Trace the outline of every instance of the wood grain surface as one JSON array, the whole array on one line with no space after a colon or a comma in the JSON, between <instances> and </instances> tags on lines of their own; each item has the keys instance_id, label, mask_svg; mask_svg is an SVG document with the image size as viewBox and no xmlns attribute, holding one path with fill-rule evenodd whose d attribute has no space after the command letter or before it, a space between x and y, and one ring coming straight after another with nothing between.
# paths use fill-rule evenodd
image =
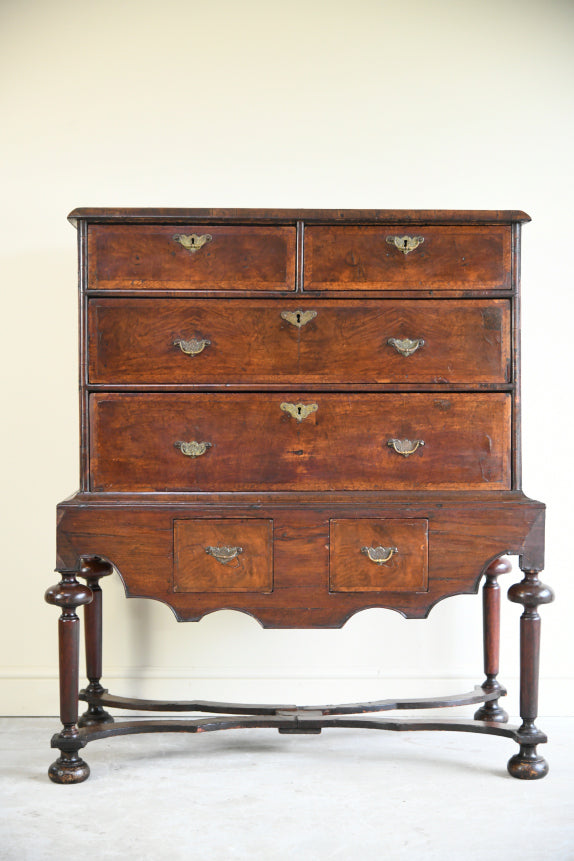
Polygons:
<instances>
[{"instance_id":1,"label":"wood grain surface","mask_svg":"<svg viewBox=\"0 0 574 861\"><path fill-rule=\"evenodd\" d=\"M405 234L402 224L380 227L327 226L311 226L305 230L305 274L304 281L306 290L395 289L399 287L412 290L447 289L474 285L486 289L508 289L511 282L510 259L511 229L505 226L440 227L434 225L421 227L415 234L425 241L407 255L386 240L390 237Z\"/></svg>"},{"instance_id":2,"label":"wood grain surface","mask_svg":"<svg viewBox=\"0 0 574 861\"><path fill-rule=\"evenodd\" d=\"M298 397L296 393L138 394L97 393L90 396L91 490L102 491L310 490L475 489L496 490L510 487L510 396L500 393L472 394L343 394L323 393ZM390 439L422 440L424 444L408 457L400 455L388 444ZM316 410L300 422L281 407L284 403L316 405ZM186 457L176 445L182 442L205 442L211 445L200 457Z\"/></svg>"},{"instance_id":3,"label":"wood grain surface","mask_svg":"<svg viewBox=\"0 0 574 861\"><path fill-rule=\"evenodd\" d=\"M243 299L129 299L91 298L88 307L89 382L100 385L215 385L226 386L315 384L391 384L410 383L492 385L510 383L510 301L502 299L482 300L320 300L304 309L317 315L299 328L281 317L282 312L296 312L300 309L295 300ZM389 339L423 339L424 345L406 358L389 343ZM186 355L176 341L193 339L210 341L197 356Z\"/></svg>"}]
</instances>

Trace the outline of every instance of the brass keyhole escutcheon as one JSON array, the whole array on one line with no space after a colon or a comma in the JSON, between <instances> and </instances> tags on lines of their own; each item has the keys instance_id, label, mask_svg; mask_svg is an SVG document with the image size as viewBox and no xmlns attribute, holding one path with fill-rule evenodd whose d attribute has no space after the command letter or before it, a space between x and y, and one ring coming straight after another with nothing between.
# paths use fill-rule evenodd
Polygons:
<instances>
[{"instance_id":1,"label":"brass keyhole escutcheon","mask_svg":"<svg viewBox=\"0 0 574 861\"><path fill-rule=\"evenodd\" d=\"M404 254L407 255L413 251L424 242L424 237L418 236L401 235L401 236L396 235L394 236L387 236L386 241L389 244L395 247Z\"/></svg>"},{"instance_id":2,"label":"brass keyhole escutcheon","mask_svg":"<svg viewBox=\"0 0 574 861\"><path fill-rule=\"evenodd\" d=\"M314 403L308 404L284 402L280 404L280 409L286 412L293 417L296 421L301 422L314 412L318 410L318 404Z\"/></svg>"},{"instance_id":3,"label":"brass keyhole escutcheon","mask_svg":"<svg viewBox=\"0 0 574 861\"><path fill-rule=\"evenodd\" d=\"M199 235L194 233L190 235L178 234L173 235L173 240L179 243L184 248L191 253L195 253L213 240L213 236L210 234Z\"/></svg>"},{"instance_id":4,"label":"brass keyhole escutcheon","mask_svg":"<svg viewBox=\"0 0 574 861\"><path fill-rule=\"evenodd\" d=\"M282 311L280 315L282 319L299 329L317 317L317 311L299 309L294 311Z\"/></svg>"}]
</instances>

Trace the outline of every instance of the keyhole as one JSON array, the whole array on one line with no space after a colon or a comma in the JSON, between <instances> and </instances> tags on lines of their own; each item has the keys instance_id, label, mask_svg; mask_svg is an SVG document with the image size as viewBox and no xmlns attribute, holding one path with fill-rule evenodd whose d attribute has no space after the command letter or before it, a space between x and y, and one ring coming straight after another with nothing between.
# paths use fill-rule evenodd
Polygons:
<instances>
[{"instance_id":1,"label":"keyhole","mask_svg":"<svg viewBox=\"0 0 574 861\"><path fill-rule=\"evenodd\" d=\"M301 407L297 407L298 416L299 415L303 414L302 413L302 409Z\"/></svg>"},{"instance_id":2,"label":"keyhole","mask_svg":"<svg viewBox=\"0 0 574 861\"><path fill-rule=\"evenodd\" d=\"M191 239L191 243L194 247L195 243L195 237L192 237Z\"/></svg>"},{"instance_id":3,"label":"keyhole","mask_svg":"<svg viewBox=\"0 0 574 861\"><path fill-rule=\"evenodd\" d=\"M406 240L405 238L403 241L403 247L406 248L407 248L408 242L407 238Z\"/></svg>"}]
</instances>

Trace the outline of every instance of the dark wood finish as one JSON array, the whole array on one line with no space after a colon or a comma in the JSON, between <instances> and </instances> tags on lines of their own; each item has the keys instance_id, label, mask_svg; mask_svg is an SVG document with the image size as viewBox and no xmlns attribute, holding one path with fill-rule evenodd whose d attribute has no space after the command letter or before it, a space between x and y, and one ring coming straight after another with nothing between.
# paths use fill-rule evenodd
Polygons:
<instances>
[{"instance_id":1,"label":"dark wood finish","mask_svg":"<svg viewBox=\"0 0 574 861\"><path fill-rule=\"evenodd\" d=\"M544 505L521 494L519 302L520 225L530 218L520 211L271 210L201 209L81 209L69 216L78 225L80 306L81 491L58 506L57 552L62 584L47 592L47 600L62 607L60 650L62 729L51 741L61 752L49 775L58 782L80 782L90 771L77 752L92 740L137 732L200 732L251 726L271 726L283 733L319 733L327 726L483 732L515 740L521 749L507 766L512 776L542 777L547 767L535 747L547 739L536 726L539 636L537 606L553 597L537 580L544 556ZM101 576L118 570L128 595L163 601L180 620L194 620L225 607L249 614L266 627L333 628L367 607L390 608L409 618L424 618L446 596L475 593L483 576L485 682L472 693L456 696L320 706L141 701L108 694L102 686ZM510 598L525 606L521 624L521 727L508 726L497 700L506 693L498 681L499 577L507 572L504 554L517 554L526 580L510 589ZM462 705L482 703L474 721L373 719L369 712ZM108 708L213 712L196 719L105 723ZM85 603L88 686L78 695L78 619L74 609ZM407 255L387 242L387 236L408 234L425 240ZM193 254L173 236L210 233L213 239ZM411 356L399 355L388 338L425 340ZM361 552L362 547L398 547L381 566ZM406 458L388 446L388 439L425 441ZM185 355L175 341L209 340L198 356ZM308 313L300 328L281 316L281 311ZM78 728L78 697L89 704ZM211 443L194 451L182 443ZM304 418L301 405L317 405Z\"/></svg>"},{"instance_id":2,"label":"dark wood finish","mask_svg":"<svg viewBox=\"0 0 574 861\"><path fill-rule=\"evenodd\" d=\"M273 588L273 521L258 519L225 519L215 520L186 519L174 521L174 592L271 592ZM231 547L238 548L237 555L229 561L221 561L207 551L209 547Z\"/></svg>"},{"instance_id":3,"label":"dark wood finish","mask_svg":"<svg viewBox=\"0 0 574 861\"><path fill-rule=\"evenodd\" d=\"M399 287L412 290L433 288L438 290L477 285L484 289L508 289L510 285L510 228L502 226L447 227L421 226L417 233L425 241L407 255L387 242L387 238L405 233L401 225L388 225L384 227L329 226L314 226L307 229L305 237L305 289L309 291L335 290L395 289Z\"/></svg>"},{"instance_id":4,"label":"dark wood finish","mask_svg":"<svg viewBox=\"0 0 574 861\"><path fill-rule=\"evenodd\" d=\"M364 301L322 300L314 310L317 316L299 329L281 317L281 311L298 312L297 301L255 300L166 299L160 303L155 299L96 298L89 301L89 383L100 385L162 384L196 386L219 384L226 387L257 384L281 386L287 389L301 382L321 387L325 384L420 383L491 385L510 383L510 304L508 300L442 300ZM388 343L389 339L422 338L425 344L407 358ZM175 341L193 338L210 340L199 355L186 355Z\"/></svg>"},{"instance_id":5,"label":"dark wood finish","mask_svg":"<svg viewBox=\"0 0 574 861\"><path fill-rule=\"evenodd\" d=\"M487 569L483 589L483 646L485 681L482 686L485 692L499 692L504 690L497 679L499 671L500 635L500 587L497 577L510 573L512 567L508 560L503 558L495 560ZM508 715L499 705L497 700L488 700L475 713L473 717L477 720L504 722L508 721Z\"/></svg>"},{"instance_id":6,"label":"dark wood finish","mask_svg":"<svg viewBox=\"0 0 574 861\"><path fill-rule=\"evenodd\" d=\"M520 621L520 715L523 722L518 731L520 750L508 761L508 771L514 777L521 779L540 779L548 773L549 767L545 759L537 753L537 735L539 731L535 724L535 720L538 714L538 691L540 640L540 617L537 609L539 605L552 602L554 597L551 589L539 581L537 570L530 570L523 568L524 578L521 582L510 587L508 594L509 600L523 605L524 609Z\"/></svg>"},{"instance_id":7,"label":"dark wood finish","mask_svg":"<svg viewBox=\"0 0 574 861\"><path fill-rule=\"evenodd\" d=\"M542 551L540 524L544 519L544 506L520 495L505 492L444 494L415 493L329 493L327 501L323 493L243 494L199 494L193 503L186 494L155 497L138 500L137 495L83 494L59 506L58 565L73 568L82 554L100 552L116 566L129 596L155 598L170 606L180 621L194 621L222 607L239 610L255 617L264 627L289 628L339 627L356 612L368 606L392 608L409 618L424 618L437 602L451 595L476 592L482 574L493 559L508 552L540 565ZM241 593L186 593L173 591L173 521L182 518L221 518L273 519L274 527L274 592L264 595ZM355 518L359 516L369 519L425 518L429 523L429 580L427 592L334 593L329 590L329 520Z\"/></svg>"},{"instance_id":8,"label":"dark wood finish","mask_svg":"<svg viewBox=\"0 0 574 861\"><path fill-rule=\"evenodd\" d=\"M294 223L301 221L308 223L376 223L419 224L435 223L447 225L454 224L466 225L473 224L523 223L532 220L525 212L512 210L401 210L371 209L321 210L314 209L192 208L76 208L67 217L75 226L84 221L92 223L159 224L163 223L178 224L201 222L208 224L217 223L247 224Z\"/></svg>"},{"instance_id":9,"label":"dark wood finish","mask_svg":"<svg viewBox=\"0 0 574 861\"><path fill-rule=\"evenodd\" d=\"M330 521L330 559L329 588L333 592L428 592L428 521L424 519L378 519L354 518ZM362 548L380 547L396 549L388 561L380 564L371 560Z\"/></svg>"},{"instance_id":10,"label":"dark wood finish","mask_svg":"<svg viewBox=\"0 0 574 861\"><path fill-rule=\"evenodd\" d=\"M81 782L89 777L89 766L79 757L77 752L82 746L77 725L78 716L79 642L79 619L76 613L77 607L88 604L92 599L92 594L89 588L78 583L74 572L63 571L60 583L48 589L45 594L46 603L61 607L58 629L59 635L60 718L63 727L59 734L61 755L50 767L48 773L51 780L56 783L74 783Z\"/></svg>"},{"instance_id":11,"label":"dark wood finish","mask_svg":"<svg viewBox=\"0 0 574 861\"><path fill-rule=\"evenodd\" d=\"M359 714L393 710L404 710L451 707L484 702L496 695L492 693L485 693L482 687L476 686L472 692L438 697L387 699L365 702L331 705L317 705L301 706L281 704L243 704L200 700L182 701L149 700L118 697L106 693L88 696L85 691L81 693L80 699L112 707L132 710L170 712L205 712L218 714L259 715L284 715L298 713L302 715L312 713L331 716Z\"/></svg>"},{"instance_id":12,"label":"dark wood finish","mask_svg":"<svg viewBox=\"0 0 574 861\"><path fill-rule=\"evenodd\" d=\"M84 606L84 622L86 661L86 673L89 683L85 691L90 695L100 696L107 691L101 686L102 668L102 593L100 585L100 578L113 574L113 567L107 562L98 557L83 558L80 576L86 579L87 585L90 589L92 594L92 601ZM102 723L113 723L113 717L97 704L90 703L87 710L78 721L79 727Z\"/></svg>"},{"instance_id":13,"label":"dark wood finish","mask_svg":"<svg viewBox=\"0 0 574 861\"><path fill-rule=\"evenodd\" d=\"M284 397L288 403L316 403L319 409L300 422L280 408L284 399L278 394L135 394L93 394L91 398L92 490L123 491L281 490L295 486L302 490L465 489L510 489L510 396L501 393L433 396L422 394L349 395L319 394L312 398L295 394ZM187 457L175 446L178 441L210 442L212 447L200 457ZM397 453L387 442L393 438L425 441L410 457Z\"/></svg>"},{"instance_id":14,"label":"dark wood finish","mask_svg":"<svg viewBox=\"0 0 574 861\"><path fill-rule=\"evenodd\" d=\"M191 289L262 290L293 291L295 287L295 228L284 227L204 226L195 224L189 228L184 225L174 233L173 228L153 225L143 225L135 229L123 225L115 226L92 225L88 230L88 274L91 289L104 290L126 289L144 290L150 288ZM211 234L213 240L193 254L173 238L176 234Z\"/></svg>"}]
</instances>

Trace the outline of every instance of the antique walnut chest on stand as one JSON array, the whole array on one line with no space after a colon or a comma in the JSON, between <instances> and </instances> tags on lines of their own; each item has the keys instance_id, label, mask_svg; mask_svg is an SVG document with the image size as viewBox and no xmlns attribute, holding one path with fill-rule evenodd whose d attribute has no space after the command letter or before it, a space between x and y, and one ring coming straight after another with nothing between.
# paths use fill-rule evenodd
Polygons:
<instances>
[{"instance_id":1,"label":"antique walnut chest on stand","mask_svg":"<svg viewBox=\"0 0 574 861\"><path fill-rule=\"evenodd\" d=\"M543 777L549 768L536 749L547 737L536 727L540 623L537 606L552 601L552 593L537 577L543 566L544 506L522 495L520 458L519 263L522 211L368 211L80 209L70 214L79 238L81 455L81 491L57 506L57 568L62 580L45 594L59 608L61 730L51 741L61 754L48 773L55 783L81 782L90 772L78 751L95 739L140 732L196 732L256 726L277 728L281 733L318 733L328 726L476 732L508 737L520 745L507 767L512 776L527 779ZM166 602L180 621L194 621L222 607L245 611L267 628L338 628L357 611L370 607L392 608L408 618L423 618L443 597L476 592L484 575L484 682L469 693L430 699L392 700L325 706L145 701L113 695L102 686L102 579L116 568L129 595ZM504 554L518 554L524 580L509 587L509 599L524 607L520 622L520 725L511 726L498 701L505 692L498 680L500 576L511 571ZM382 718L382 711L467 705L480 704L473 720ZM114 722L107 708L197 713L194 718ZM87 687L78 694L79 622L76 609L84 604ZM78 720L78 699L88 706Z\"/></svg>"}]
</instances>

